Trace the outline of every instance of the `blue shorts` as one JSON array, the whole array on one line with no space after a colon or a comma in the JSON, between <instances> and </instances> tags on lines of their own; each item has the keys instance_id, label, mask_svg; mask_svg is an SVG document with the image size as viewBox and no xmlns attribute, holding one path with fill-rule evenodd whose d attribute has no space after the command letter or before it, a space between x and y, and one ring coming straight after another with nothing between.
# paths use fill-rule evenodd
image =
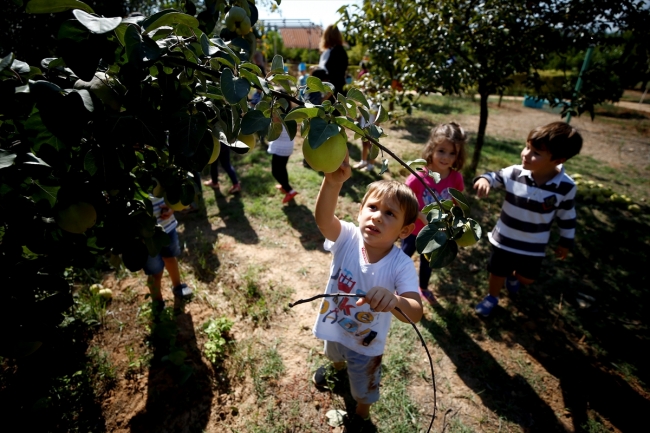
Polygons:
<instances>
[{"instance_id":1,"label":"blue shorts","mask_svg":"<svg viewBox=\"0 0 650 433\"><path fill-rule=\"evenodd\" d=\"M163 257L167 258L170 257L175 257L180 256L181 250L176 229L173 229L171 232L167 233L170 239L170 244L162 248L159 254L155 257L147 256L147 261L143 269L146 275L155 275L161 273L165 268Z\"/></svg>"},{"instance_id":2,"label":"blue shorts","mask_svg":"<svg viewBox=\"0 0 650 433\"><path fill-rule=\"evenodd\" d=\"M353 397L358 403L369 404L376 403L379 399L379 388L381 376L381 363L383 355L375 356L368 356L360 354L350 349L339 343L330 341L325 341L324 350L325 355L333 362L338 362L347 361L347 368L351 393Z\"/></svg>"}]
</instances>

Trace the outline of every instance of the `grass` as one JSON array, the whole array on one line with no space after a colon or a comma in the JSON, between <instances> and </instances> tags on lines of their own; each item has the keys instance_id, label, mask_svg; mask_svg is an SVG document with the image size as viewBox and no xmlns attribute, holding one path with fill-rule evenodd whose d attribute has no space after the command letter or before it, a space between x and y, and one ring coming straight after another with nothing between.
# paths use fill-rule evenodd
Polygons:
<instances>
[{"instance_id":1,"label":"grass","mask_svg":"<svg viewBox=\"0 0 650 433\"><path fill-rule=\"evenodd\" d=\"M183 277L197 281L197 304L206 303L212 310L197 323L167 307L160 323L152 324L149 306L132 286L115 299L123 309L139 310L139 314L115 324L104 303L81 288L59 341L18 364L4 360L0 391L2 414L30 414L27 431L100 431L104 417L100 403L123 372L130 381L148 373L152 384L160 371L172 371L169 381L188 391L182 401L192 407L193 399L208 395L230 396L236 388L251 393L238 403L211 400L212 407L224 406L224 430L261 433L326 431L321 419L326 408L354 409L348 395L312 393L307 377L292 377L280 350L291 342L266 336L276 316L283 313L298 281L315 270L300 262L287 280L275 275L252 254L250 262L233 262L227 253L242 246L270 248L280 256L285 245L273 236L265 237L259 227L290 232L307 252L321 250L322 238L313 219L314 202L323 175L304 168L299 157L289 159L289 177L301 200L282 207L270 170L270 156L261 147L234 161L245 191L236 197L204 190L205 213L189 218L180 237L186 249L181 258ZM426 309L426 317L418 325L432 353L438 389L438 431L463 433L473 431L565 431L561 418L566 407L575 431L598 433L606 431L634 431L634 423L646 412L650 381L649 356L644 349L650 336L646 310L650 304L647 268L650 249L647 169L615 168L582 154L567 162L566 170L632 198L642 209L635 214L625 206L597 198L582 187L578 200L577 245L564 263L547 257L538 281L515 298L505 297L489 321L475 317L473 307L488 290L484 268L491 249L485 238L476 246L462 251L450 267L434 272L431 283L441 303ZM420 432L428 425L433 403L428 362L420 343L410 325L394 321L382 365L381 400L373 408L373 420L379 431ZM478 104L469 98L451 98L433 95L422 97L420 109L397 126L404 138L418 145L425 143L432 125L459 115L478 115ZM113 360L107 350L88 346L93 333L115 325L121 330L138 326L147 340L126 343L122 365ZM518 162L521 142L487 135L479 171L494 170ZM343 188L337 212L343 218L353 222L367 184L379 177L375 174L356 171ZM496 222L504 195L498 190L479 201L469 192L471 214L488 233ZM645 119L602 115L596 121L627 126L634 131L645 128ZM226 317L235 322L230 331L220 325L207 332L213 317ZM87 285L102 278L90 272L74 276ZM304 363L310 367L324 360L313 353ZM359 160L359 145L350 145L351 158ZM170 394L160 394L149 388L150 395L161 395L161 410ZM215 349L205 355L205 342L215 342ZM403 154L404 159L418 158L416 149ZM203 368L201 362L214 356L216 363ZM585 306L578 301L586 295L594 300ZM239 337L223 345L227 333ZM392 165L393 174L401 180L404 175ZM46 370L38 371L44 360L50 362ZM230 185L223 173L221 185ZM208 320L205 335L199 331ZM553 231L553 245L560 234ZM10 373L21 367L21 375Z\"/></svg>"}]
</instances>

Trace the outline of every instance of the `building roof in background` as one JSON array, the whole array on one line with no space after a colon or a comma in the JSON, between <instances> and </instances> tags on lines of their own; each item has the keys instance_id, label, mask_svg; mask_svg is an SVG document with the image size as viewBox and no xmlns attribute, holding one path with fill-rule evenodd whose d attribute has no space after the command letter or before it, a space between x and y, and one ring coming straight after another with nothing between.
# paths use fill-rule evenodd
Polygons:
<instances>
[{"instance_id":1,"label":"building roof in background","mask_svg":"<svg viewBox=\"0 0 650 433\"><path fill-rule=\"evenodd\" d=\"M323 30L320 26L314 25L309 27L286 27L278 29L282 38L285 48L299 48L318 49Z\"/></svg>"}]
</instances>

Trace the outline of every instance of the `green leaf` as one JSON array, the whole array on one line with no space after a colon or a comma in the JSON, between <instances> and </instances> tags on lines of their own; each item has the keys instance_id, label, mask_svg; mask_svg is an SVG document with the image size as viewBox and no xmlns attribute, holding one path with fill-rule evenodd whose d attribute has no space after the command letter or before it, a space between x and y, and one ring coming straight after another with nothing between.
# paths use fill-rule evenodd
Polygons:
<instances>
[{"instance_id":1,"label":"green leaf","mask_svg":"<svg viewBox=\"0 0 650 433\"><path fill-rule=\"evenodd\" d=\"M227 58L219 56L210 60L210 65L212 70L217 70L217 71L221 69L220 65L224 65L234 70L236 65Z\"/></svg>"},{"instance_id":2,"label":"green leaf","mask_svg":"<svg viewBox=\"0 0 650 433\"><path fill-rule=\"evenodd\" d=\"M348 100L353 100L361 104L368 109L369 109L369 104L366 98L363 94L362 92L355 88L349 89L346 96Z\"/></svg>"},{"instance_id":3,"label":"green leaf","mask_svg":"<svg viewBox=\"0 0 650 433\"><path fill-rule=\"evenodd\" d=\"M251 71L252 71L259 76L261 76L262 72L260 68L256 65L252 63L247 62L243 62L240 66L240 68L247 69Z\"/></svg>"},{"instance_id":4,"label":"green leaf","mask_svg":"<svg viewBox=\"0 0 650 433\"><path fill-rule=\"evenodd\" d=\"M352 121L346 117L342 116L334 118L334 120L337 124L341 126L349 129L359 134L364 135L364 131L357 125Z\"/></svg>"},{"instance_id":5,"label":"green leaf","mask_svg":"<svg viewBox=\"0 0 650 433\"><path fill-rule=\"evenodd\" d=\"M271 123L271 119L264 116L263 112L259 110L251 110L245 114L242 120L241 127L241 133L247 135L260 131L264 131L268 128Z\"/></svg>"},{"instance_id":6,"label":"green leaf","mask_svg":"<svg viewBox=\"0 0 650 433\"><path fill-rule=\"evenodd\" d=\"M3 149L0 149L0 169L2 169L10 166L14 164L14 161L17 155L13 153Z\"/></svg>"},{"instance_id":7,"label":"green leaf","mask_svg":"<svg viewBox=\"0 0 650 433\"><path fill-rule=\"evenodd\" d=\"M28 74L30 71L30 66L25 62L16 59L12 62L11 69L14 71L19 74Z\"/></svg>"},{"instance_id":8,"label":"green leaf","mask_svg":"<svg viewBox=\"0 0 650 433\"><path fill-rule=\"evenodd\" d=\"M147 36L142 36L135 25L129 25L126 29L124 38L126 47L127 57L130 62L147 62L156 60L162 55L163 51L157 44L157 43Z\"/></svg>"},{"instance_id":9,"label":"green leaf","mask_svg":"<svg viewBox=\"0 0 650 433\"><path fill-rule=\"evenodd\" d=\"M428 254L437 249L442 247L447 242L448 238L444 231L440 231L436 225L429 224L421 230L416 239L416 245L417 251L421 254Z\"/></svg>"},{"instance_id":10,"label":"green leaf","mask_svg":"<svg viewBox=\"0 0 650 433\"><path fill-rule=\"evenodd\" d=\"M329 91L329 88L325 87L320 79L316 77L310 76L306 79L307 89L306 93L320 92L325 93Z\"/></svg>"},{"instance_id":11,"label":"green leaf","mask_svg":"<svg viewBox=\"0 0 650 433\"><path fill-rule=\"evenodd\" d=\"M200 40L201 47L202 51L205 56L212 56L218 52L218 48L212 45L211 44L206 34L205 33L201 35Z\"/></svg>"},{"instance_id":12,"label":"green leaf","mask_svg":"<svg viewBox=\"0 0 650 433\"><path fill-rule=\"evenodd\" d=\"M94 16L82 10L76 9L73 14L81 24L82 24L91 32L97 34L101 34L109 32L117 28L122 20L120 17L108 18Z\"/></svg>"},{"instance_id":13,"label":"green leaf","mask_svg":"<svg viewBox=\"0 0 650 433\"><path fill-rule=\"evenodd\" d=\"M427 175L432 178L433 178L436 184L440 182L441 178L440 174L429 169Z\"/></svg>"},{"instance_id":14,"label":"green leaf","mask_svg":"<svg viewBox=\"0 0 650 433\"><path fill-rule=\"evenodd\" d=\"M429 264L432 269L437 269L442 268L452 263L456 257L458 253L458 246L456 242L446 242L444 246L432 252L429 258L430 263Z\"/></svg>"},{"instance_id":15,"label":"green leaf","mask_svg":"<svg viewBox=\"0 0 650 433\"><path fill-rule=\"evenodd\" d=\"M268 142L269 141L273 141L278 139L282 132L282 122L275 122L271 123L266 137Z\"/></svg>"},{"instance_id":16,"label":"green leaf","mask_svg":"<svg viewBox=\"0 0 650 433\"><path fill-rule=\"evenodd\" d=\"M382 162L382 166L379 173L381 175L388 171L388 161L387 159L383 159Z\"/></svg>"},{"instance_id":17,"label":"green leaf","mask_svg":"<svg viewBox=\"0 0 650 433\"><path fill-rule=\"evenodd\" d=\"M447 215L438 208L431 208L427 211L424 210L429 206L425 206L425 207L422 212L426 212L426 217L428 222L431 223L435 223L440 221Z\"/></svg>"},{"instance_id":18,"label":"green leaf","mask_svg":"<svg viewBox=\"0 0 650 433\"><path fill-rule=\"evenodd\" d=\"M415 159L417 160L409 161L406 164L410 167L412 168L420 166L425 166L427 165L427 161L424 159Z\"/></svg>"},{"instance_id":19,"label":"green leaf","mask_svg":"<svg viewBox=\"0 0 650 433\"><path fill-rule=\"evenodd\" d=\"M33 14L41 14L56 13L72 9L80 9L90 13L94 13L94 10L86 4L77 0L30 0L26 7L25 12Z\"/></svg>"},{"instance_id":20,"label":"green leaf","mask_svg":"<svg viewBox=\"0 0 650 433\"><path fill-rule=\"evenodd\" d=\"M249 94L250 88L250 84L246 79L235 77L231 69L225 68L222 72L220 83L223 94L227 101L232 104L236 104Z\"/></svg>"},{"instance_id":21,"label":"green leaf","mask_svg":"<svg viewBox=\"0 0 650 433\"><path fill-rule=\"evenodd\" d=\"M98 160L95 149L90 149L84 158L84 170L92 176L94 176L98 169Z\"/></svg>"},{"instance_id":22,"label":"green leaf","mask_svg":"<svg viewBox=\"0 0 650 433\"><path fill-rule=\"evenodd\" d=\"M163 17L165 15L172 13L179 13L180 11L173 9L165 9L154 14L147 18L146 18L140 22L140 26L145 29L146 29L152 24Z\"/></svg>"},{"instance_id":23,"label":"green leaf","mask_svg":"<svg viewBox=\"0 0 650 433\"><path fill-rule=\"evenodd\" d=\"M221 48L229 54L230 56L235 62L238 66L241 62L241 61L237 55L222 39L218 38L213 38L209 40L218 47Z\"/></svg>"},{"instance_id":24,"label":"green leaf","mask_svg":"<svg viewBox=\"0 0 650 433\"><path fill-rule=\"evenodd\" d=\"M289 112L284 119L285 121L294 120L300 120L306 118L313 118L318 117L319 113L321 109L317 107L312 107L310 108L297 108Z\"/></svg>"},{"instance_id":25,"label":"green leaf","mask_svg":"<svg viewBox=\"0 0 650 433\"><path fill-rule=\"evenodd\" d=\"M368 158L369 160L373 160L376 159L379 154L379 147L373 143L369 152Z\"/></svg>"},{"instance_id":26,"label":"green leaf","mask_svg":"<svg viewBox=\"0 0 650 433\"><path fill-rule=\"evenodd\" d=\"M87 111L92 112L94 111L94 105L89 91L84 89L75 89L70 92L71 93L78 93L81 98L82 101L84 106Z\"/></svg>"},{"instance_id":27,"label":"green leaf","mask_svg":"<svg viewBox=\"0 0 650 433\"><path fill-rule=\"evenodd\" d=\"M272 76L269 80L269 81L273 82L288 81L292 83L294 86L297 82L297 78L291 75L286 74L282 73L284 74L276 74Z\"/></svg>"},{"instance_id":28,"label":"green leaf","mask_svg":"<svg viewBox=\"0 0 650 433\"><path fill-rule=\"evenodd\" d=\"M271 70L270 72L273 74L284 74L284 64L282 56L278 55L275 55L272 61Z\"/></svg>"},{"instance_id":29,"label":"green leaf","mask_svg":"<svg viewBox=\"0 0 650 433\"><path fill-rule=\"evenodd\" d=\"M42 185L38 182L34 182L33 184L35 187L32 192L30 196L35 203L37 203L43 200L49 203L50 207L54 207L58 191L60 188L60 186L52 186Z\"/></svg>"},{"instance_id":30,"label":"green leaf","mask_svg":"<svg viewBox=\"0 0 650 433\"><path fill-rule=\"evenodd\" d=\"M9 54L0 60L0 72L4 70L5 68L13 63L13 53L9 53Z\"/></svg>"},{"instance_id":31,"label":"green leaf","mask_svg":"<svg viewBox=\"0 0 650 433\"><path fill-rule=\"evenodd\" d=\"M387 112L383 107L381 104L377 104L378 106L378 111L374 122L375 124L379 124L388 120L388 116Z\"/></svg>"},{"instance_id":32,"label":"green leaf","mask_svg":"<svg viewBox=\"0 0 650 433\"><path fill-rule=\"evenodd\" d=\"M165 11L159 12L160 16L156 17L156 14L150 18L157 18L154 20L146 20L140 25L145 29L145 33L162 26L173 26L175 24L185 25L194 29L198 29L199 23L195 17L176 11L172 10L163 14Z\"/></svg>"},{"instance_id":33,"label":"green leaf","mask_svg":"<svg viewBox=\"0 0 650 433\"><path fill-rule=\"evenodd\" d=\"M467 200L463 194L458 190L453 188L449 188L448 190L450 194L465 213L469 211L469 207L467 204Z\"/></svg>"},{"instance_id":34,"label":"green leaf","mask_svg":"<svg viewBox=\"0 0 650 433\"><path fill-rule=\"evenodd\" d=\"M258 84L258 76L256 75L252 72L242 68L240 68L239 72L241 76L245 78L250 82L252 86Z\"/></svg>"},{"instance_id":35,"label":"green leaf","mask_svg":"<svg viewBox=\"0 0 650 433\"><path fill-rule=\"evenodd\" d=\"M383 136L385 136L383 133L383 129L373 124L371 124L366 128L372 138L377 139Z\"/></svg>"},{"instance_id":36,"label":"green leaf","mask_svg":"<svg viewBox=\"0 0 650 433\"><path fill-rule=\"evenodd\" d=\"M340 132L340 130L337 124L329 124L324 120L318 117L312 119L308 137L309 140L309 144L312 149L316 149L329 138Z\"/></svg>"}]
</instances>

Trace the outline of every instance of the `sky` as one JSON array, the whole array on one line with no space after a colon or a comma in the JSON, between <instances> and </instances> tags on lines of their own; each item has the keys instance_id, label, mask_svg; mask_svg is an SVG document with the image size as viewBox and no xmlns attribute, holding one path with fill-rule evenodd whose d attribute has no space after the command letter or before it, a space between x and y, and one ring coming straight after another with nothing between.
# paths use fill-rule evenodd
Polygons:
<instances>
[{"instance_id":1,"label":"sky","mask_svg":"<svg viewBox=\"0 0 650 433\"><path fill-rule=\"evenodd\" d=\"M351 4L362 5L362 0L282 0L277 12L272 13L259 6L259 19L307 19L324 27L335 22L340 16L335 12L342 6Z\"/></svg>"}]
</instances>

